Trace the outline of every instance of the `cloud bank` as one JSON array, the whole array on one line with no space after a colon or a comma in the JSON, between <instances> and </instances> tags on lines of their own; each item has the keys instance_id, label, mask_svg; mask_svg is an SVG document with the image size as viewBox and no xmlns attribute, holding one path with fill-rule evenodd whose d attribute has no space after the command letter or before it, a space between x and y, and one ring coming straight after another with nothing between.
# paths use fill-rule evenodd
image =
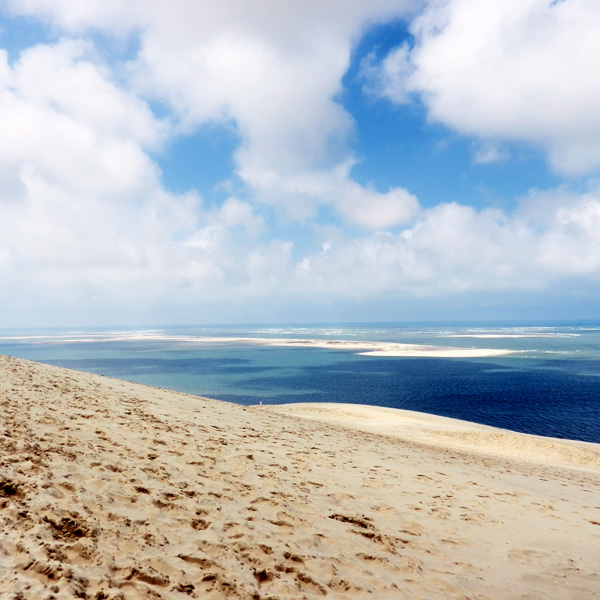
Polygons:
<instances>
[{"instance_id":1,"label":"cloud bank","mask_svg":"<svg viewBox=\"0 0 600 600\"><path fill-rule=\"evenodd\" d=\"M539 0L414 2L398 0L335 2L255 2L122 1L22 0L10 3L12 14L50 25L57 36L14 54L0 50L0 265L3 313L27 321L27 313L88 306L119 319L135 306L176 323L176 311L203 320L203 306L236 303L365 301L386 298L396 301L485 292L521 290L542 292L570 282L597 290L600 268L600 184L592 178L600 165L600 117L594 102L600 91L599 9L584 0L553 2ZM431 119L477 141L474 161L485 164L511 156L502 144L515 140L541 147L558 174L588 174L587 184L568 182L555 190L534 190L518 201L518 210L482 209L445 201L425 210L414 193L402 186L381 190L354 180L354 118L338 101L355 46L369 26L399 18L410 19L414 43L403 43L379 60L373 55L362 63L369 93L398 103L422 102ZM163 184L159 158L179 136L193 134L206 124L233 128L238 136L228 194L220 203L207 199L205 189L176 194Z\"/></svg>"}]
</instances>

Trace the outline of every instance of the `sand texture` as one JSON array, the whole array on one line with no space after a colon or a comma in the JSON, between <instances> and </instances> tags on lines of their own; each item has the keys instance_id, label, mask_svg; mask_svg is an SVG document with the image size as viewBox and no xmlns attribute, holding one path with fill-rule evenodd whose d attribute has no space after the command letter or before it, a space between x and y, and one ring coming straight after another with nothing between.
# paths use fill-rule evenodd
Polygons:
<instances>
[{"instance_id":1,"label":"sand texture","mask_svg":"<svg viewBox=\"0 0 600 600\"><path fill-rule=\"evenodd\" d=\"M350 599L600 599L600 446L524 436L416 413L342 405L304 405L244 407L0 356L0 599L180 599L184 598L262 600L313 598Z\"/></svg>"}]
</instances>

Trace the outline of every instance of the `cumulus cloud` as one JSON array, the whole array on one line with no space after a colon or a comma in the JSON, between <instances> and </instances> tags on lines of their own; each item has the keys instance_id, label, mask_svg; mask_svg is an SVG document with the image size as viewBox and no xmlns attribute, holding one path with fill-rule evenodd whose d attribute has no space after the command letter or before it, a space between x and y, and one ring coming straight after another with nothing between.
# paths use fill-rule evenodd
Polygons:
<instances>
[{"instance_id":1,"label":"cumulus cloud","mask_svg":"<svg viewBox=\"0 0 600 600\"><path fill-rule=\"evenodd\" d=\"M600 275L600 187L599 181L591 181L588 190L581 194L574 193L563 186L558 189L544 192L532 191L520 206L519 218L534 224L540 234L538 257L540 268L557 276L588 276L598 279Z\"/></svg>"},{"instance_id":2,"label":"cumulus cloud","mask_svg":"<svg viewBox=\"0 0 600 600\"><path fill-rule=\"evenodd\" d=\"M90 44L80 41L66 40L53 45L40 45L27 50L10 66L5 51L0 56L0 127L2 134L0 141L0 241L3 281L21 291L55 289L83 282L104 282L114 277L113 270L118 273L135 272L146 260L142 230L153 205L165 194L160 188L158 170L145 150L160 143L163 135L163 125L140 99L116 86L106 68L92 60ZM169 214L177 213L177 200L173 199Z\"/></svg>"},{"instance_id":3,"label":"cumulus cloud","mask_svg":"<svg viewBox=\"0 0 600 600\"><path fill-rule=\"evenodd\" d=\"M393 188L383 193L351 181L350 172L354 162L349 161L330 170L308 171L282 177L276 170L254 171L246 176L264 201L277 205L282 197L287 198L290 204L285 207L286 212L295 214L299 218L313 216L316 205L327 205L335 208L348 223L372 230L382 230L396 227L411 221L419 213L420 207L418 199L403 188Z\"/></svg>"},{"instance_id":4,"label":"cumulus cloud","mask_svg":"<svg viewBox=\"0 0 600 600\"><path fill-rule=\"evenodd\" d=\"M11 69L5 52L0 53L0 127L3 133L0 139L0 156L1 172L12 179L8 184L9 189L24 191L30 181L41 177L83 194L132 197L154 186L158 178L156 169L145 150L158 144L163 136L163 127L144 103L135 96L120 89L113 83L104 69L86 58L90 45L77 41L65 41L52 46L40 45L24 52Z\"/></svg>"},{"instance_id":5,"label":"cumulus cloud","mask_svg":"<svg viewBox=\"0 0 600 600\"><path fill-rule=\"evenodd\" d=\"M367 75L378 93L396 102L406 102L410 95L419 95L427 107L430 118L468 135L490 140L518 140L535 144L545 150L551 164L557 171L567 174L586 174L600 167L600 115L596 106L600 91L600 38L597 34L600 27L600 4L586 0L491 0L485 3L474 0L434 0L413 23L414 45L409 51L405 44L390 52L376 67L369 62Z\"/></svg>"},{"instance_id":6,"label":"cumulus cloud","mask_svg":"<svg viewBox=\"0 0 600 600\"><path fill-rule=\"evenodd\" d=\"M80 286L104 286L123 281L133 282L149 269L160 246L167 247L170 239L193 224L199 199L192 195L176 196L161 189L159 169L146 152L162 144L166 127L136 95L119 87L106 67L97 61L91 43L78 40L65 40L53 45L39 45L25 51L11 66L4 51L0 56L0 184L0 247L2 278L6 286L36 296Z\"/></svg>"},{"instance_id":7,"label":"cumulus cloud","mask_svg":"<svg viewBox=\"0 0 600 600\"><path fill-rule=\"evenodd\" d=\"M353 127L352 117L334 99L341 89L341 79L348 67L353 43L365 27L379 20L405 15L418 4L418 0L378 0L367 3L357 0L341 4L316 1L281 3L277 11L268 0L246 4L232 1L191 3L186 0L176 0L168 5L158 0L119 0L109 3L92 0L83 4L71 1L26 0L11 3L15 11L48 19L56 25L76 33L84 33L90 29L133 34L139 38L139 51L124 66L138 94L166 103L176 130L190 131L206 122L233 122L242 142L235 155L238 176L261 198L270 203L275 203L292 218L302 219L312 214L311 208L282 193L287 184L275 191L266 182L320 175L324 169L333 170L353 159L348 140ZM376 213L387 212L394 218L366 220L368 228L398 222L398 196L378 195L371 189L361 194L364 202L374 201ZM307 204L339 205L316 194ZM345 185L356 190L358 185L347 175ZM340 215L353 217L357 210L342 210Z\"/></svg>"},{"instance_id":8,"label":"cumulus cloud","mask_svg":"<svg viewBox=\"0 0 600 600\"><path fill-rule=\"evenodd\" d=\"M311 284L311 289L319 288L332 294L368 296L395 289L398 297L514 290L542 290L566 280L589 279L600 281L600 186L595 184L584 195L565 189L532 192L522 201L518 210L512 215L496 209L479 210L454 203L443 203L422 213L414 225L396 234L388 232L354 239L338 238L326 245L327 250L305 258L298 264L297 277Z\"/></svg>"}]
</instances>

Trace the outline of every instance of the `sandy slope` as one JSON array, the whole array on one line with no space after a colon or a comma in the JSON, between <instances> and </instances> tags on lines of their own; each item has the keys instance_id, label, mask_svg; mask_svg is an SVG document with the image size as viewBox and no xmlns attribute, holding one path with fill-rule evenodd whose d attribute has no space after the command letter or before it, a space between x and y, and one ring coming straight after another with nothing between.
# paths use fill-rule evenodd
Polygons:
<instances>
[{"instance_id":1,"label":"sandy slope","mask_svg":"<svg viewBox=\"0 0 600 600\"><path fill-rule=\"evenodd\" d=\"M521 598L600 599L600 448L596 445L561 443L412 413L342 406L241 407L0 356L0 597L13 599L110 598L333 598L417 599L434 598Z\"/></svg>"}]
</instances>

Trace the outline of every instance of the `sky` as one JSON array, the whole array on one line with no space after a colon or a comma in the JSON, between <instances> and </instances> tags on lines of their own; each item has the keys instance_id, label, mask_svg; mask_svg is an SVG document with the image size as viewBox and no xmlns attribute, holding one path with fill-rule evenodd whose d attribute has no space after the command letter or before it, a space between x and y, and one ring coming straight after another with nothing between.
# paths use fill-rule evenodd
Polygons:
<instances>
[{"instance_id":1,"label":"sky","mask_svg":"<svg viewBox=\"0 0 600 600\"><path fill-rule=\"evenodd\" d=\"M0 0L0 327L177 324L367 322L394 321L600 319L600 4L595 0L257 0L110 0Z\"/></svg>"}]
</instances>

